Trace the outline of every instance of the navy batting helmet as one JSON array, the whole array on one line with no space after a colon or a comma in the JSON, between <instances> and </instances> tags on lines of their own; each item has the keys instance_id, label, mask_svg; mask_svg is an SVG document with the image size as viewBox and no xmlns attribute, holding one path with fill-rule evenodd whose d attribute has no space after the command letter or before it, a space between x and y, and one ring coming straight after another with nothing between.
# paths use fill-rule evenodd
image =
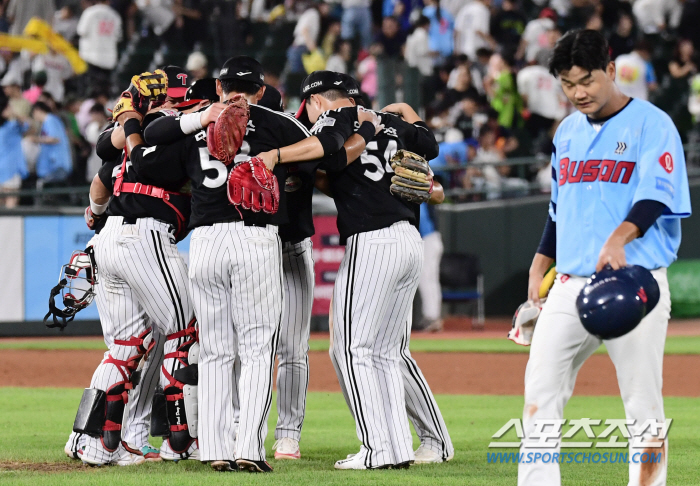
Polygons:
<instances>
[{"instance_id":1,"label":"navy batting helmet","mask_svg":"<svg viewBox=\"0 0 700 486\"><path fill-rule=\"evenodd\" d=\"M634 329L648 312L649 294L655 295L658 303L658 286L655 280L647 270L640 267L643 272L633 267L625 267L615 271L608 267L603 270L594 274L589 280L577 298L576 304L580 319L584 327L588 332L601 339L612 339L626 334ZM640 280L644 281L650 289L646 289ZM648 273L652 281L648 280L644 272Z\"/></svg>"}]
</instances>

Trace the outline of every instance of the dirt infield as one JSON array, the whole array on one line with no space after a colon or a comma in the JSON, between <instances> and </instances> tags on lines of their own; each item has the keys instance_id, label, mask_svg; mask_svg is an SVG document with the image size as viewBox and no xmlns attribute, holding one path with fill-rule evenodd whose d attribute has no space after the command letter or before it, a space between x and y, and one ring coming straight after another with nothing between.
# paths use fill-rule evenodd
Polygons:
<instances>
[{"instance_id":1,"label":"dirt infield","mask_svg":"<svg viewBox=\"0 0 700 486\"><path fill-rule=\"evenodd\" d=\"M523 393L523 379L527 358L527 354L449 353L431 353L415 352L414 356L435 393L456 394L478 394L519 395ZM88 386L93 372L103 356L103 352L95 350L0 350L0 386L41 387L73 387L80 388ZM700 397L700 355L666 355L664 365L664 395ZM594 355L588 360L580 371L575 390L576 395L619 395L614 366L607 355ZM310 391L340 391L337 380L327 352L315 351L310 353Z\"/></svg>"}]
</instances>

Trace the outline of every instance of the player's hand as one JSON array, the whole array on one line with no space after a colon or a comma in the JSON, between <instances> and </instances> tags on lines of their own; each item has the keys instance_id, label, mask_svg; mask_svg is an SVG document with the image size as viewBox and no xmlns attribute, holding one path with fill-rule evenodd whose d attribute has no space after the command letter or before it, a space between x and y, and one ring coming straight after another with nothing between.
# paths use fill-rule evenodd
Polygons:
<instances>
[{"instance_id":1,"label":"player's hand","mask_svg":"<svg viewBox=\"0 0 700 486\"><path fill-rule=\"evenodd\" d=\"M381 131L385 127L381 123L380 117L375 113L371 111L366 110L360 106L358 109L358 120L360 124L364 123L365 121L369 121L374 125L375 129L375 135Z\"/></svg>"},{"instance_id":2,"label":"player's hand","mask_svg":"<svg viewBox=\"0 0 700 486\"><path fill-rule=\"evenodd\" d=\"M534 272L531 270L529 274L528 289L528 301L530 301L536 305L540 305L539 290L543 280L544 275L539 272Z\"/></svg>"},{"instance_id":3,"label":"player's hand","mask_svg":"<svg viewBox=\"0 0 700 486\"><path fill-rule=\"evenodd\" d=\"M212 104L204 111L201 114L200 120L202 127L206 127L210 124L215 122L219 116L221 112L225 109L227 105L223 103L216 102Z\"/></svg>"},{"instance_id":4,"label":"player's hand","mask_svg":"<svg viewBox=\"0 0 700 486\"><path fill-rule=\"evenodd\" d=\"M406 122L410 123L414 123L421 120L420 118L412 107L406 103L393 103L381 109L382 112L387 112L396 114L401 116Z\"/></svg>"},{"instance_id":5,"label":"player's hand","mask_svg":"<svg viewBox=\"0 0 700 486\"><path fill-rule=\"evenodd\" d=\"M624 240L620 240L611 237L605 243L600 252L598 261L596 267L596 272L601 271L606 265L610 265L615 270L626 266L626 256L624 246Z\"/></svg>"},{"instance_id":6,"label":"player's hand","mask_svg":"<svg viewBox=\"0 0 700 486\"><path fill-rule=\"evenodd\" d=\"M143 118L139 113L131 111L127 112L120 113L116 120L119 124L123 127L126 121L133 118L133 119L137 119L140 123L142 122Z\"/></svg>"},{"instance_id":7,"label":"player's hand","mask_svg":"<svg viewBox=\"0 0 700 486\"><path fill-rule=\"evenodd\" d=\"M277 149L269 151L260 153L256 157L260 158L269 170L273 170L277 162Z\"/></svg>"}]
</instances>

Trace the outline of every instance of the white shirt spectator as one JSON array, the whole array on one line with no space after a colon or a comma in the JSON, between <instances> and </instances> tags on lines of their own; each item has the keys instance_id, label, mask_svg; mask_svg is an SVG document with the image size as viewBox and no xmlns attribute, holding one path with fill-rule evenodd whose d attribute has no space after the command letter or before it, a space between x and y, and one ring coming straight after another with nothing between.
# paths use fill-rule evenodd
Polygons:
<instances>
[{"instance_id":1,"label":"white shirt spectator","mask_svg":"<svg viewBox=\"0 0 700 486\"><path fill-rule=\"evenodd\" d=\"M645 34L654 34L658 33L662 30L662 26L666 26L666 17L669 16L669 27L677 27L680 21L680 17L682 12L682 4L677 0L636 0L633 5L632 9L637 21L639 27Z\"/></svg>"},{"instance_id":2,"label":"white shirt spectator","mask_svg":"<svg viewBox=\"0 0 700 486\"><path fill-rule=\"evenodd\" d=\"M522 36L522 40L526 43L526 51L525 55L527 63L535 60L538 52L543 49L549 47L549 41L547 33L555 27L555 24L553 20L549 18L538 18L531 21L527 24Z\"/></svg>"},{"instance_id":3,"label":"white shirt spectator","mask_svg":"<svg viewBox=\"0 0 700 486\"><path fill-rule=\"evenodd\" d=\"M465 53L473 62L476 58L476 51L483 47L488 47L488 42L481 37L476 33L490 34L490 10L484 4L479 1L472 1L461 9L455 20L455 31L457 34L457 40L455 44L455 50L459 53Z\"/></svg>"},{"instance_id":4,"label":"white shirt spectator","mask_svg":"<svg viewBox=\"0 0 700 486\"><path fill-rule=\"evenodd\" d=\"M63 102L65 92L64 81L72 76L73 70L70 64L62 54L48 52L50 53L43 55L37 55L32 62L32 72L46 71L47 77L47 82L43 91L49 92L56 102Z\"/></svg>"},{"instance_id":5,"label":"white shirt spectator","mask_svg":"<svg viewBox=\"0 0 700 486\"><path fill-rule=\"evenodd\" d=\"M417 68L423 76L430 76L433 71L433 61L429 51L429 39L427 30L421 27L417 27L412 34L407 37L405 49L405 59L408 66Z\"/></svg>"},{"instance_id":6,"label":"white shirt spectator","mask_svg":"<svg viewBox=\"0 0 700 486\"><path fill-rule=\"evenodd\" d=\"M652 67L638 52L634 51L630 53L618 56L615 60L616 68L616 83L621 91L628 96L645 100L648 100L649 91L648 85L656 81L655 75Z\"/></svg>"},{"instance_id":7,"label":"white shirt spectator","mask_svg":"<svg viewBox=\"0 0 700 486\"><path fill-rule=\"evenodd\" d=\"M524 67L517 75L517 85L520 95L527 98L527 105L530 112L549 119L556 120L562 120L566 115L566 99L559 82L551 75L546 67L538 65Z\"/></svg>"},{"instance_id":8,"label":"white shirt spectator","mask_svg":"<svg viewBox=\"0 0 700 486\"><path fill-rule=\"evenodd\" d=\"M326 70L340 73L347 74L347 65L345 61L340 54L333 54L327 59L326 64Z\"/></svg>"},{"instance_id":9,"label":"white shirt spectator","mask_svg":"<svg viewBox=\"0 0 700 486\"><path fill-rule=\"evenodd\" d=\"M298 46L307 45L307 37L312 44L317 44L321 23L321 19L319 11L314 8L310 8L302 13L298 20L294 30L294 40L293 45Z\"/></svg>"},{"instance_id":10,"label":"white shirt spectator","mask_svg":"<svg viewBox=\"0 0 700 486\"><path fill-rule=\"evenodd\" d=\"M117 44L122 38L122 25L121 18L117 12L106 4L97 4L85 9L79 20L77 32L80 37L79 46L80 57L88 63L103 69L109 70L114 69L118 61Z\"/></svg>"},{"instance_id":11,"label":"white shirt spectator","mask_svg":"<svg viewBox=\"0 0 700 486\"><path fill-rule=\"evenodd\" d=\"M166 32L175 20L176 16L173 10L173 4L172 0L136 0L136 4L139 9L153 29L154 33L159 36Z\"/></svg>"}]
</instances>

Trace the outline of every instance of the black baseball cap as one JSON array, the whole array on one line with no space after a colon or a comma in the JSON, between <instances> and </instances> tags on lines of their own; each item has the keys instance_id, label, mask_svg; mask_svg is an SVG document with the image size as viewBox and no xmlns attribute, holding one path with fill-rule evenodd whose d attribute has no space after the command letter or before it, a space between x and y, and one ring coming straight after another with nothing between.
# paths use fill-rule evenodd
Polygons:
<instances>
[{"instance_id":1,"label":"black baseball cap","mask_svg":"<svg viewBox=\"0 0 700 486\"><path fill-rule=\"evenodd\" d=\"M251 57L247 56L237 56L227 60L220 71L219 80L236 80L247 81L262 86L264 85L264 74L262 66L258 61Z\"/></svg>"},{"instance_id":2,"label":"black baseball cap","mask_svg":"<svg viewBox=\"0 0 700 486\"><path fill-rule=\"evenodd\" d=\"M300 98L303 100L307 99L312 95L332 89L337 89L344 91L342 79L338 73L331 71L315 71L309 75L302 81Z\"/></svg>"},{"instance_id":3,"label":"black baseball cap","mask_svg":"<svg viewBox=\"0 0 700 486\"><path fill-rule=\"evenodd\" d=\"M173 98L184 98L189 87L192 81L192 77L187 70L178 66L171 65L163 67L163 71L166 73L168 84L167 95Z\"/></svg>"},{"instance_id":4,"label":"black baseball cap","mask_svg":"<svg viewBox=\"0 0 700 486\"><path fill-rule=\"evenodd\" d=\"M353 98L360 98L362 97L359 84L352 76L342 73L338 73L338 75L342 81L342 86L349 96Z\"/></svg>"},{"instance_id":5,"label":"black baseball cap","mask_svg":"<svg viewBox=\"0 0 700 486\"><path fill-rule=\"evenodd\" d=\"M216 92L216 78L204 78L194 82L187 90L183 101L173 107L177 109L186 109L202 101L207 100L214 102L219 101L219 96Z\"/></svg>"},{"instance_id":6,"label":"black baseball cap","mask_svg":"<svg viewBox=\"0 0 700 486\"><path fill-rule=\"evenodd\" d=\"M258 105L280 112L284 111L283 106L281 93L274 87L268 84L265 84L266 88L262 98L258 101Z\"/></svg>"}]
</instances>

